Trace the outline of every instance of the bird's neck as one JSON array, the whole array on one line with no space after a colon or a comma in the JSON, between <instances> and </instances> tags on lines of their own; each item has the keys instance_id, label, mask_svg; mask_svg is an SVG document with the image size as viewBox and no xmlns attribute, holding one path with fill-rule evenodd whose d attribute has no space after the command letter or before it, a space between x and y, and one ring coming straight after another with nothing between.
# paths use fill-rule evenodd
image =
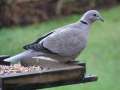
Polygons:
<instances>
[{"instance_id":1,"label":"bird's neck","mask_svg":"<svg viewBox=\"0 0 120 90\"><path fill-rule=\"evenodd\" d=\"M87 38L88 36L90 31L91 25L85 21L81 20L80 21L79 25L80 23L80 30Z\"/></svg>"},{"instance_id":2,"label":"bird's neck","mask_svg":"<svg viewBox=\"0 0 120 90\"><path fill-rule=\"evenodd\" d=\"M92 25L90 24L94 23L89 20L84 19L80 19L80 22L87 25Z\"/></svg>"},{"instance_id":3,"label":"bird's neck","mask_svg":"<svg viewBox=\"0 0 120 90\"><path fill-rule=\"evenodd\" d=\"M80 20L81 23L84 24L88 25L88 22L84 21L85 20Z\"/></svg>"},{"instance_id":4,"label":"bird's neck","mask_svg":"<svg viewBox=\"0 0 120 90\"><path fill-rule=\"evenodd\" d=\"M84 16L81 17L80 22L81 20L84 24L84 22L88 24L89 25L90 25L94 22L88 18L87 19L85 14Z\"/></svg>"}]
</instances>

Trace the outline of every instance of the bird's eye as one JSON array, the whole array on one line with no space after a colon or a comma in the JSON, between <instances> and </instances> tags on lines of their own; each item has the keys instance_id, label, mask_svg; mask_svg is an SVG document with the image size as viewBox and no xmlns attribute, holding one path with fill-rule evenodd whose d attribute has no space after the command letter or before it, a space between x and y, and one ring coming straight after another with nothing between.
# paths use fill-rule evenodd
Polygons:
<instances>
[{"instance_id":1,"label":"bird's eye","mask_svg":"<svg viewBox=\"0 0 120 90\"><path fill-rule=\"evenodd\" d=\"M97 14L93 14L93 16L97 16Z\"/></svg>"}]
</instances>

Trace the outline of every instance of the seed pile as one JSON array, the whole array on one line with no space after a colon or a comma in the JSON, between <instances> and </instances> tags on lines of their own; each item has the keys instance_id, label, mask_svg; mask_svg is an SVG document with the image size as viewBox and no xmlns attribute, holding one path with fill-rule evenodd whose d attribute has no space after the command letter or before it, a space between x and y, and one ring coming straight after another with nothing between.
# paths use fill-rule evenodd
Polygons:
<instances>
[{"instance_id":1,"label":"seed pile","mask_svg":"<svg viewBox=\"0 0 120 90\"><path fill-rule=\"evenodd\" d=\"M39 66L32 66L26 67L22 66L19 64L16 64L8 66L0 65L0 75L6 75L11 74L22 73L27 72L38 71L42 71L43 69L43 67Z\"/></svg>"}]
</instances>

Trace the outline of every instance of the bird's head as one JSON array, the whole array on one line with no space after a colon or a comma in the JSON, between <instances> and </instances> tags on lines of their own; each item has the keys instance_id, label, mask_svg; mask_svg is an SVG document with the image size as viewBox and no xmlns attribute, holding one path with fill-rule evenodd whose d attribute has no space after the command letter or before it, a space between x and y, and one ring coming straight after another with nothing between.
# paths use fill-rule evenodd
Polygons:
<instances>
[{"instance_id":1,"label":"bird's head","mask_svg":"<svg viewBox=\"0 0 120 90\"><path fill-rule=\"evenodd\" d=\"M84 14L80 20L85 22L89 24L91 24L97 20L104 21L102 17L98 11L96 10L90 10L88 11Z\"/></svg>"}]
</instances>

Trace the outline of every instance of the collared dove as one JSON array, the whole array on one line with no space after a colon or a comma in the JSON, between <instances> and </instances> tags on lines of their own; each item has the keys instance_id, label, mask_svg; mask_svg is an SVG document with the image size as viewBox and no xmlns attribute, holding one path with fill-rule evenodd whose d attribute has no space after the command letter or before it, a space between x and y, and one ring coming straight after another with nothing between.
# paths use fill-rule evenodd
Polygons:
<instances>
[{"instance_id":1,"label":"collared dove","mask_svg":"<svg viewBox=\"0 0 120 90\"><path fill-rule=\"evenodd\" d=\"M40 38L34 42L30 44L24 46L25 51L19 54L9 58L8 58L3 61L7 61L12 63L20 61L19 62L23 63L21 64L30 64L39 63L39 60L32 59L35 57L42 56L43 56L51 58L54 60L59 60L57 61L65 62L73 60L81 53L86 46L91 25L94 21L99 20L103 21L103 19L100 14L97 10L89 10L82 16L80 20L76 22L59 28L54 30L46 35Z\"/></svg>"}]
</instances>

